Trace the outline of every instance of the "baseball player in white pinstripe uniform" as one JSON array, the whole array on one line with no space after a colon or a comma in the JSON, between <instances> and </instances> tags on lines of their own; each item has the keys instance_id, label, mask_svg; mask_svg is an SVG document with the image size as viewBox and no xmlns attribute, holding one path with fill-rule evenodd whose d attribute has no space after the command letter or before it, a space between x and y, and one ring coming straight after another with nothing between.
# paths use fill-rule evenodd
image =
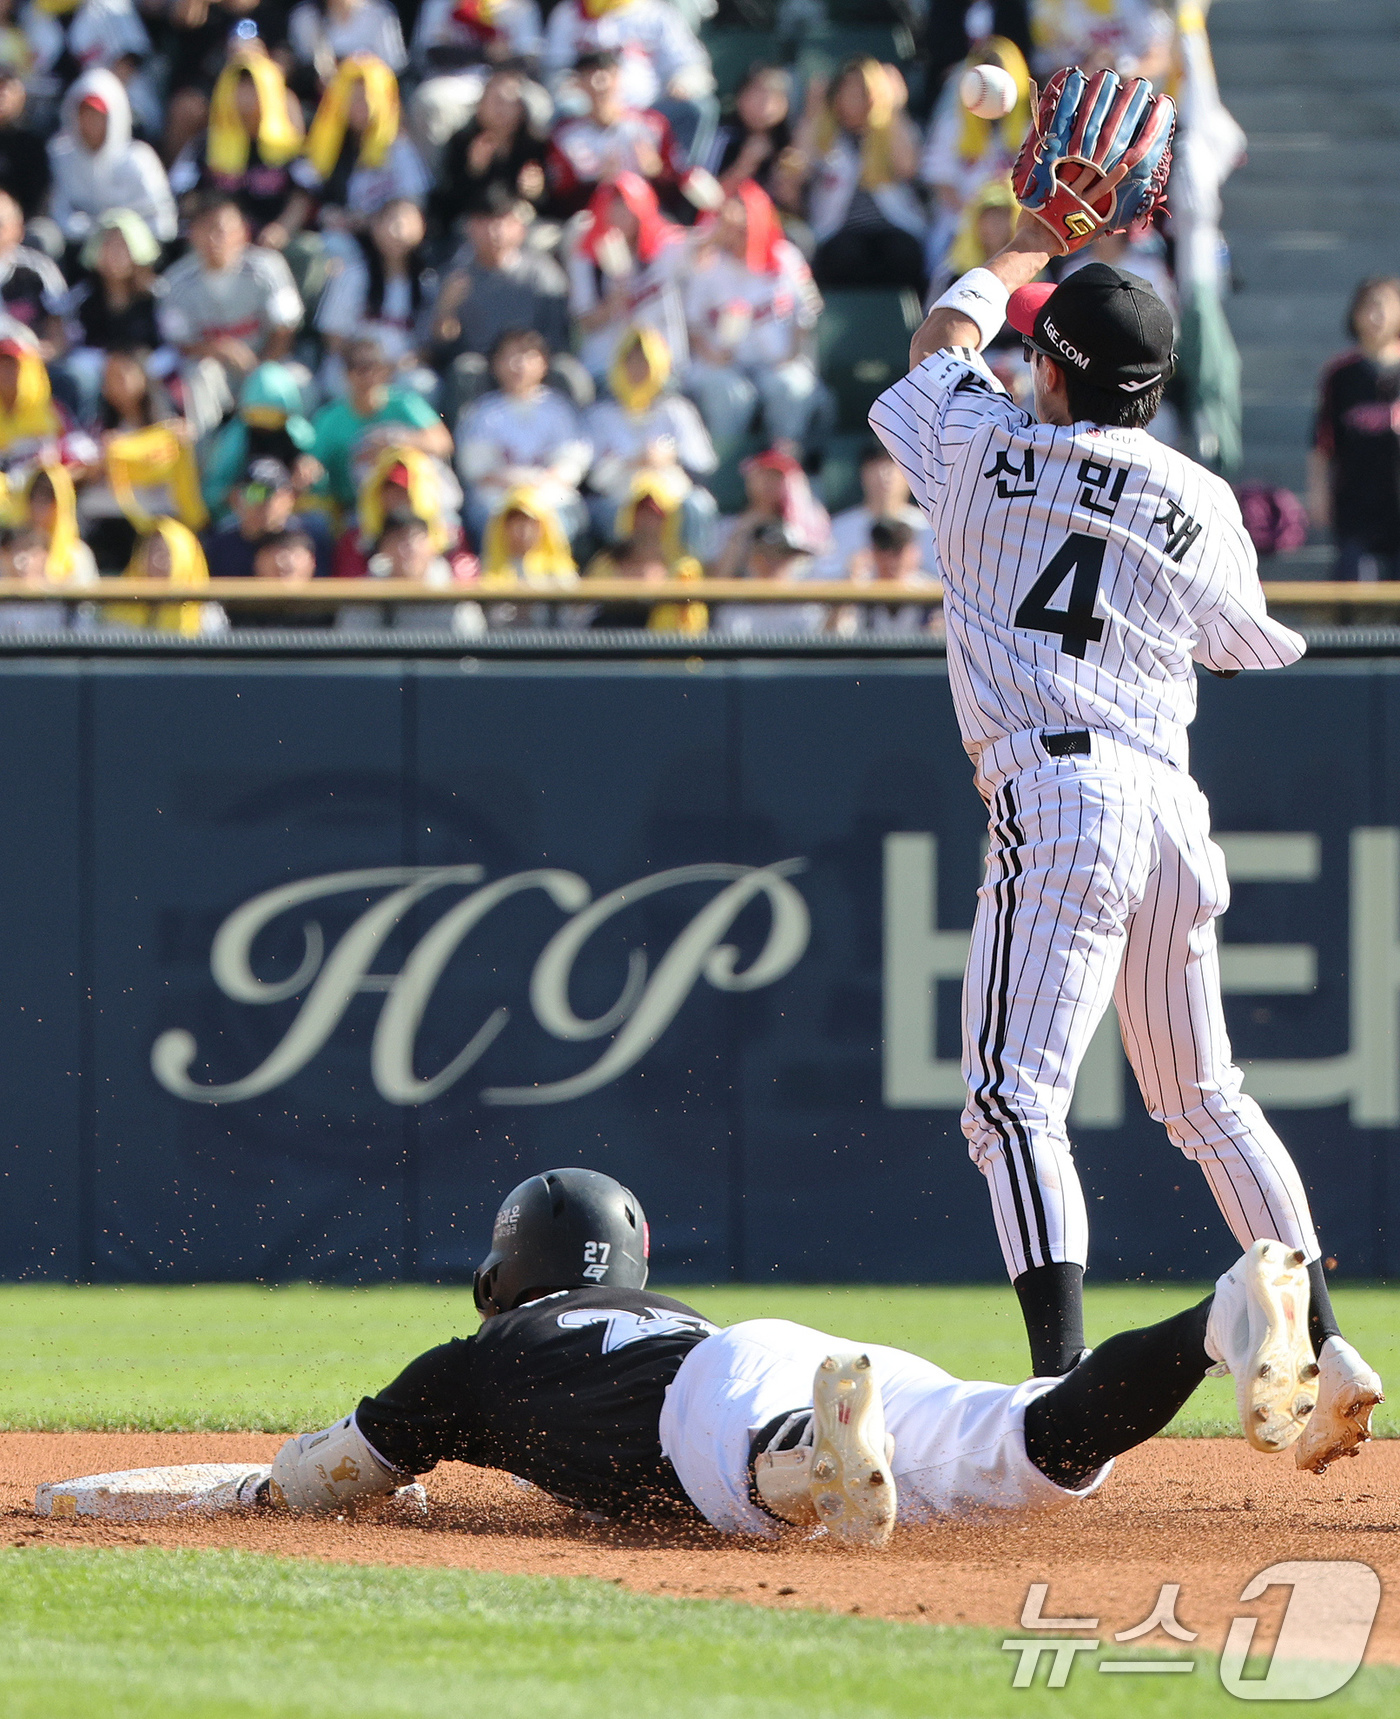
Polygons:
<instances>
[{"instance_id":1,"label":"baseball player in white pinstripe uniform","mask_svg":"<svg viewBox=\"0 0 1400 1719\"><path fill-rule=\"evenodd\" d=\"M1196 711L1195 664L1224 675L1283 666L1302 657L1305 641L1268 617L1251 544L1228 485L1147 433L1173 363L1172 317L1145 281L1095 263L1053 287L1031 284L1050 260L1045 224L1024 213L1010 247L949 289L913 340L911 373L878 399L869 419L933 522L944 577L950 682L964 742L990 813L990 848L964 987L965 1136L990 1188L1003 1253L1025 1314L1036 1376L1065 1374L1083 1353L1082 1282L1088 1242L1086 1210L1065 1127L1078 1064L1111 998L1148 1109L1201 1170L1240 1245L1275 1237L1308 1260L1320 1400L1296 1448L1298 1466L1315 1470L1364 1441L1381 1381L1336 1329L1304 1188L1286 1149L1241 1085L1222 1015L1214 921L1229 901L1222 854L1210 839L1208 803L1188 773L1187 726ZM1034 377L1034 416L1014 404L978 354L1007 317L1026 340Z\"/></svg>"}]
</instances>

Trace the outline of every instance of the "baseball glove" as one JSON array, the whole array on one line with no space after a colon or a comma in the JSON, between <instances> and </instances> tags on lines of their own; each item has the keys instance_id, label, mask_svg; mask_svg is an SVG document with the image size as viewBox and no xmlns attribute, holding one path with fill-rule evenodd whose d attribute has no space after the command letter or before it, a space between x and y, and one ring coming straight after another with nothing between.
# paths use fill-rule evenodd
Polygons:
<instances>
[{"instance_id":1,"label":"baseball glove","mask_svg":"<svg viewBox=\"0 0 1400 1719\"><path fill-rule=\"evenodd\" d=\"M1151 84L1139 77L1124 87L1114 72L1102 69L1088 78L1077 66L1059 70L1047 85L1012 173L1017 202L1047 228L1057 253L1073 253L1103 234L1120 232L1149 218L1163 200L1170 165L1176 106L1168 95L1153 96Z\"/></svg>"}]
</instances>

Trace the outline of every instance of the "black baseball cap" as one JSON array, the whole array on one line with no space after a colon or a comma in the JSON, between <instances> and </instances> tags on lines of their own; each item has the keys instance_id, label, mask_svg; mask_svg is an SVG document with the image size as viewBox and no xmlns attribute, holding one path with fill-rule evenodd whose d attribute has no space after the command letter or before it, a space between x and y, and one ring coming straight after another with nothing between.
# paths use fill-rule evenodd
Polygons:
<instances>
[{"instance_id":1,"label":"black baseball cap","mask_svg":"<svg viewBox=\"0 0 1400 1719\"><path fill-rule=\"evenodd\" d=\"M1032 284L1012 294L1008 307L1008 322L1034 349L1096 388L1133 394L1171 375L1175 362L1175 329L1170 311L1147 281L1104 263L1089 263L1057 284Z\"/></svg>"}]
</instances>

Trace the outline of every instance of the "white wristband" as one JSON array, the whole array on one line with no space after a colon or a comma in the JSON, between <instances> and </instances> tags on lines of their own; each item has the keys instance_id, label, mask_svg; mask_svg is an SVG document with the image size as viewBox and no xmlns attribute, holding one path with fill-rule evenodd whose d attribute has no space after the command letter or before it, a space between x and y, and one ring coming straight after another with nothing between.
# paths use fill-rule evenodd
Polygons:
<instances>
[{"instance_id":1,"label":"white wristband","mask_svg":"<svg viewBox=\"0 0 1400 1719\"><path fill-rule=\"evenodd\" d=\"M987 268L977 267L964 274L945 291L933 308L947 308L959 312L977 325L981 338L980 345L984 348L1000 331L1004 323L1010 294L1002 282Z\"/></svg>"}]
</instances>

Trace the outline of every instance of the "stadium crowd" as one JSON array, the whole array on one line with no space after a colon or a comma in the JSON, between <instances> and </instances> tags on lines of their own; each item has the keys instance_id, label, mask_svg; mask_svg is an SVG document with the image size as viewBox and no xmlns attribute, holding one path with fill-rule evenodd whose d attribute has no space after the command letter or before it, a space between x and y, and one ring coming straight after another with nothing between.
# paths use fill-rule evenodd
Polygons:
<instances>
[{"instance_id":1,"label":"stadium crowd","mask_svg":"<svg viewBox=\"0 0 1400 1719\"><path fill-rule=\"evenodd\" d=\"M869 0L723 0L496 0L0 0L0 577L84 585L121 571L171 582L170 603L0 604L4 628L141 625L191 633L287 620L274 586L321 576L410 578L442 587L442 605L344 605L325 625L480 630L545 625L912 633L940 627L930 535L895 466L841 405L843 354L823 366L817 336L824 303L855 292L928 296L1004 243L1014 218L1009 166L1029 119L1030 80L1069 62L1170 79L1174 22L1154 0ZM962 63L1000 63L1016 81L1019 103L1003 123L975 119L955 93ZM694 602L604 610L587 601L589 576L695 581ZM1171 298L1170 235L1156 229L1105 241L1070 261L1124 260ZM705 604L706 575L791 581L792 605ZM841 608L800 600L811 577L887 582L890 602ZM703 36L733 44L743 31L781 51L718 78ZM268 603L222 606L197 596L208 576L267 580ZM1027 389L1019 341L1008 338L992 355L1009 387ZM870 48L874 37L923 43L922 59ZM808 51L815 40L832 50L826 76Z\"/></svg>"}]
</instances>

